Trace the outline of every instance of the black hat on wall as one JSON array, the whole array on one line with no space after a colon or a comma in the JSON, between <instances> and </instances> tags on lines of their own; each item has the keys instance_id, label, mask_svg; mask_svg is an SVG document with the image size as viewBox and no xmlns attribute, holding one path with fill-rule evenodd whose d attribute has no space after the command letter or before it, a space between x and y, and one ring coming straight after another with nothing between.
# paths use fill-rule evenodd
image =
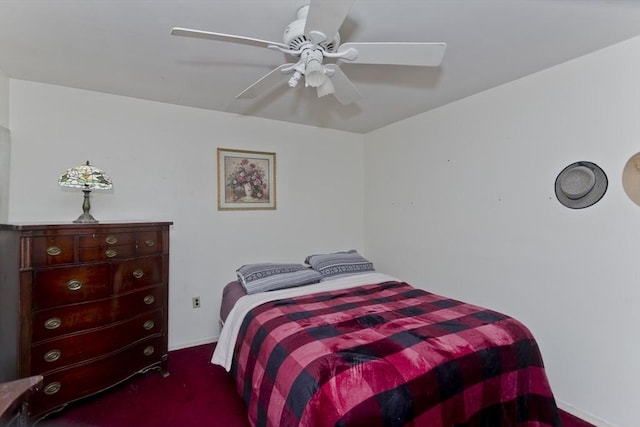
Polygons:
<instances>
[{"instance_id":1,"label":"black hat on wall","mask_svg":"<svg viewBox=\"0 0 640 427\"><path fill-rule=\"evenodd\" d=\"M604 195L608 186L608 180L606 175L600 167L592 162L581 161L569 165L562 170L557 177L555 183L555 190L556 196L561 203L568 208L577 209L585 208L591 206L599 201Z\"/></svg>"}]
</instances>

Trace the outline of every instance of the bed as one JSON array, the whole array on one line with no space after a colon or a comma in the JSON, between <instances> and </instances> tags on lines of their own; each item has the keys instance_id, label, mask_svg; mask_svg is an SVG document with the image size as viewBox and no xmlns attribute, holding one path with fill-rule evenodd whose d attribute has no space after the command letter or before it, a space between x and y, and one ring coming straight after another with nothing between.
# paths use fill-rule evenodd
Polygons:
<instances>
[{"instance_id":1,"label":"bed","mask_svg":"<svg viewBox=\"0 0 640 427\"><path fill-rule=\"evenodd\" d=\"M497 312L418 289L407 283L374 271L342 275L314 284L247 295L237 281L226 285L220 314L224 325L211 361L228 370L235 378L238 392L247 405L249 422L258 426L560 426L559 415L537 344L529 330L517 320Z\"/></svg>"}]
</instances>

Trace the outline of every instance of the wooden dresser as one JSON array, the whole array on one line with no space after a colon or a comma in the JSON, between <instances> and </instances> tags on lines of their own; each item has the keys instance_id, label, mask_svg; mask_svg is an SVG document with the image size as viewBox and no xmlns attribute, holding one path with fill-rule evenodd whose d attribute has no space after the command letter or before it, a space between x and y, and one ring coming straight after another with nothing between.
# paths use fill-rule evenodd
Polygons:
<instances>
[{"instance_id":1,"label":"wooden dresser","mask_svg":"<svg viewBox=\"0 0 640 427\"><path fill-rule=\"evenodd\" d=\"M163 375L168 375L167 355L169 233L170 222L125 222L89 224L0 224L0 382L41 374L44 378L41 389L29 398L28 413L33 421L73 401L113 386L135 374L157 367Z\"/></svg>"}]
</instances>

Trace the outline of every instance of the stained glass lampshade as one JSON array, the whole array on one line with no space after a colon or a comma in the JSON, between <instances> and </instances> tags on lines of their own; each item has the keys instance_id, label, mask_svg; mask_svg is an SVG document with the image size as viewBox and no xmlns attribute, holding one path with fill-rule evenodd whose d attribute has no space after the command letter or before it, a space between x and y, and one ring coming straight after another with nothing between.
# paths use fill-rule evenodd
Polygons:
<instances>
[{"instance_id":1,"label":"stained glass lampshade","mask_svg":"<svg viewBox=\"0 0 640 427\"><path fill-rule=\"evenodd\" d=\"M83 213L77 219L72 222L76 223L94 223L98 222L90 213L90 192L95 189L112 189L112 180L105 172L93 166L87 161L85 165L70 168L61 175L58 181L59 185L64 187L79 188L84 192L83 209Z\"/></svg>"}]
</instances>

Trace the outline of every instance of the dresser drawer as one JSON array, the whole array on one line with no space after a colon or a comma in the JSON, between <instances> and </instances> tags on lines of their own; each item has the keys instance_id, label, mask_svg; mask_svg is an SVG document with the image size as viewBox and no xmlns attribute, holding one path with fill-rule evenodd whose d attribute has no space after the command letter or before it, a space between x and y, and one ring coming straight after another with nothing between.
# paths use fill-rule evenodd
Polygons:
<instances>
[{"instance_id":1,"label":"dresser drawer","mask_svg":"<svg viewBox=\"0 0 640 427\"><path fill-rule=\"evenodd\" d=\"M138 255L150 255L164 252L163 251L162 242L162 235L161 231L155 230L151 231L142 231L138 233L137 240L137 245Z\"/></svg>"},{"instance_id":2,"label":"dresser drawer","mask_svg":"<svg viewBox=\"0 0 640 427\"><path fill-rule=\"evenodd\" d=\"M79 236L79 248L83 249L86 248L106 248L116 246L133 246L135 243L135 234L130 232L124 233L108 233L84 235Z\"/></svg>"},{"instance_id":3,"label":"dresser drawer","mask_svg":"<svg viewBox=\"0 0 640 427\"><path fill-rule=\"evenodd\" d=\"M116 351L140 340L151 337L162 332L162 310L158 309L125 321L115 323L106 327L94 329L83 333L67 335L60 338L45 341L33 346L32 353L31 368L33 372L46 373L67 366L90 360Z\"/></svg>"},{"instance_id":4,"label":"dresser drawer","mask_svg":"<svg viewBox=\"0 0 640 427\"><path fill-rule=\"evenodd\" d=\"M162 307L164 294L162 287L152 287L139 291L101 300L52 308L33 312L32 317L32 341L35 342L60 336L65 334L102 326L134 316L158 308Z\"/></svg>"},{"instance_id":5,"label":"dresser drawer","mask_svg":"<svg viewBox=\"0 0 640 427\"><path fill-rule=\"evenodd\" d=\"M111 233L82 235L78 237L78 257L80 262L100 261L114 259L128 258L135 255L135 233Z\"/></svg>"},{"instance_id":6,"label":"dresser drawer","mask_svg":"<svg viewBox=\"0 0 640 427\"><path fill-rule=\"evenodd\" d=\"M110 297L111 291L110 264L91 264L71 267L48 268L34 271L33 276L32 308L33 310Z\"/></svg>"},{"instance_id":7,"label":"dresser drawer","mask_svg":"<svg viewBox=\"0 0 640 427\"><path fill-rule=\"evenodd\" d=\"M73 236L41 236L32 238L33 245L32 252L32 262L33 266L39 266L54 265L68 263L73 263L75 260L75 241Z\"/></svg>"},{"instance_id":8,"label":"dresser drawer","mask_svg":"<svg viewBox=\"0 0 640 427\"><path fill-rule=\"evenodd\" d=\"M164 337L156 337L138 343L122 351L91 362L74 366L44 375L43 388L32 396L30 409L31 415L35 417L68 402L93 394L117 383L144 369L160 364L162 357L167 355Z\"/></svg>"},{"instance_id":9,"label":"dresser drawer","mask_svg":"<svg viewBox=\"0 0 640 427\"><path fill-rule=\"evenodd\" d=\"M134 257L135 249L133 245L115 245L107 248L96 247L88 248L80 248L78 251L78 257L80 262L104 261L111 259L120 259Z\"/></svg>"},{"instance_id":10,"label":"dresser drawer","mask_svg":"<svg viewBox=\"0 0 640 427\"><path fill-rule=\"evenodd\" d=\"M161 284L163 275L162 266L162 256L153 256L149 257L143 257L119 262L114 264L113 285L113 293L117 294L144 287Z\"/></svg>"}]
</instances>

